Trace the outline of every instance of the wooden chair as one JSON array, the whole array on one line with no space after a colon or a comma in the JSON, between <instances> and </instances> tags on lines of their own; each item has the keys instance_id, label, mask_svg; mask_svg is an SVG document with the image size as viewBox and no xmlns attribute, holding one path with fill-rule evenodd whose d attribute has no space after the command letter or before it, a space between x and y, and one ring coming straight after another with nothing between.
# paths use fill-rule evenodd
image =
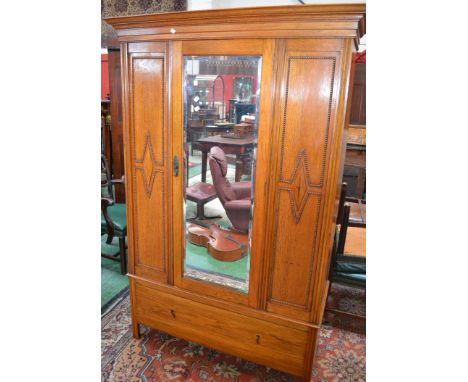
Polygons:
<instances>
[{"instance_id":1,"label":"wooden chair","mask_svg":"<svg viewBox=\"0 0 468 382\"><path fill-rule=\"evenodd\" d=\"M120 268L123 275L127 273L126 247L125 240L127 232L126 217L126 208L125 204L119 203L115 203L114 190L114 185L124 185L124 177L116 180L111 179L110 171L105 156L101 154L101 171L102 175L101 182L101 235L107 234L106 244L111 244L115 236L118 237L119 245L119 251L115 254L109 254L101 252L101 256L111 260L120 262Z\"/></svg>"},{"instance_id":2,"label":"wooden chair","mask_svg":"<svg viewBox=\"0 0 468 382\"><path fill-rule=\"evenodd\" d=\"M329 276L329 293L334 282L363 289L366 289L366 258L361 256L345 255L344 253L347 231L349 226L351 205L346 202L347 183L343 183L340 198L337 222L337 231L332 252ZM361 316L346 312L333 308L326 308L327 311L337 314L360 318L365 318L365 316ZM365 223L359 222L357 226L365 228Z\"/></svg>"}]
</instances>

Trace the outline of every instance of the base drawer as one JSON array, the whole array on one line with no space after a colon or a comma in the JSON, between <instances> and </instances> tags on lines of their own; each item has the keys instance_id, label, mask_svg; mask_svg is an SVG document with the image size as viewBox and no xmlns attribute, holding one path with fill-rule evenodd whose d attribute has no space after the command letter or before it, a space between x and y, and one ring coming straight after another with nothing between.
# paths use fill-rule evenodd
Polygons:
<instances>
[{"instance_id":1,"label":"base drawer","mask_svg":"<svg viewBox=\"0 0 468 382\"><path fill-rule=\"evenodd\" d=\"M135 295L133 309L135 318L138 322L190 341L230 354L299 376L303 375L308 336L309 331L314 329L305 327L301 330L283 326L214 307L169 294L135 283Z\"/></svg>"}]
</instances>

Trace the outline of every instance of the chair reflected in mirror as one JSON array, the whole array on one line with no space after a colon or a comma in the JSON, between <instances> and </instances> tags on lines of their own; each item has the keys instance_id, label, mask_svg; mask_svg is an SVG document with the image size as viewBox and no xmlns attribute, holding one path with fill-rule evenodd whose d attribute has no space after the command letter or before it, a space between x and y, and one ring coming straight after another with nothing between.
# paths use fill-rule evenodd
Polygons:
<instances>
[{"instance_id":1,"label":"chair reflected in mirror","mask_svg":"<svg viewBox=\"0 0 468 382\"><path fill-rule=\"evenodd\" d=\"M228 167L226 155L220 147L216 146L211 148L209 155L209 165L213 181L214 187L218 196L232 225L235 229L244 233L248 233L251 212L252 186L252 182L236 182L230 183L227 177L227 171Z\"/></svg>"}]
</instances>

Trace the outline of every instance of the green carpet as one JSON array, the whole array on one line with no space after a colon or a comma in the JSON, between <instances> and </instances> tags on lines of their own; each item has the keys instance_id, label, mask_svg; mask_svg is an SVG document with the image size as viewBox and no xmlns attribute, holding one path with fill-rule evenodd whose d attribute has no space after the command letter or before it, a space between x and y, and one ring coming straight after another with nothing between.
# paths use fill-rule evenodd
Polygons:
<instances>
[{"instance_id":1,"label":"green carpet","mask_svg":"<svg viewBox=\"0 0 468 382\"><path fill-rule=\"evenodd\" d=\"M120 262L114 261L101 257L101 310L107 304L124 289L128 286L128 277L120 273ZM108 254L112 254L118 252L118 239L114 237L113 243L109 245L105 243L107 236L103 235L101 238L101 252Z\"/></svg>"},{"instance_id":2,"label":"green carpet","mask_svg":"<svg viewBox=\"0 0 468 382\"><path fill-rule=\"evenodd\" d=\"M245 281L247 276L248 256L246 256L234 262L228 262L218 261L208 254L206 247L197 246L187 241L186 248L186 256L185 265L190 267L209 272L228 276Z\"/></svg>"},{"instance_id":3,"label":"green carpet","mask_svg":"<svg viewBox=\"0 0 468 382\"><path fill-rule=\"evenodd\" d=\"M234 262L224 262L216 260L210 255L205 247L195 245L187 241L186 246L186 252L185 265L192 268L215 274L234 278L240 280L245 281L247 278L248 267L250 262L248 255ZM215 199L205 205L205 214L209 216L222 215L223 217L219 219L213 219L212 221L222 227L228 228L232 225L227 217L219 199ZM196 214L196 204L190 201L186 201L186 210L185 212L187 217L194 217Z\"/></svg>"},{"instance_id":4,"label":"green carpet","mask_svg":"<svg viewBox=\"0 0 468 382\"><path fill-rule=\"evenodd\" d=\"M197 176L201 174L202 168L201 164L196 164L189 168L189 178L191 178Z\"/></svg>"}]
</instances>

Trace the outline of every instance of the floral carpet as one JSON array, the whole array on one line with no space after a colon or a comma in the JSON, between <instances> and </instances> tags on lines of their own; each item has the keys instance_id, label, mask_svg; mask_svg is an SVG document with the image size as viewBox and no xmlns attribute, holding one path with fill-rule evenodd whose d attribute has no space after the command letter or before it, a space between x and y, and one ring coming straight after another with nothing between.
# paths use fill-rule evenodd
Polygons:
<instances>
[{"instance_id":1,"label":"floral carpet","mask_svg":"<svg viewBox=\"0 0 468 382\"><path fill-rule=\"evenodd\" d=\"M129 298L127 293L102 316L101 368L102 366L101 381L116 382L134 382L138 381L151 382L203 382L299 382L299 378L232 356L188 342L152 329L141 326L142 337L138 340L132 338L131 327ZM336 321L334 316L326 315L327 324L323 325L319 332L318 344L314 363L312 381L317 382L346 382L365 381L366 364L365 359L365 327L362 323L351 331L346 321ZM365 313L365 297L363 292L334 284L328 302L328 306L334 305L353 313Z\"/></svg>"}]
</instances>

